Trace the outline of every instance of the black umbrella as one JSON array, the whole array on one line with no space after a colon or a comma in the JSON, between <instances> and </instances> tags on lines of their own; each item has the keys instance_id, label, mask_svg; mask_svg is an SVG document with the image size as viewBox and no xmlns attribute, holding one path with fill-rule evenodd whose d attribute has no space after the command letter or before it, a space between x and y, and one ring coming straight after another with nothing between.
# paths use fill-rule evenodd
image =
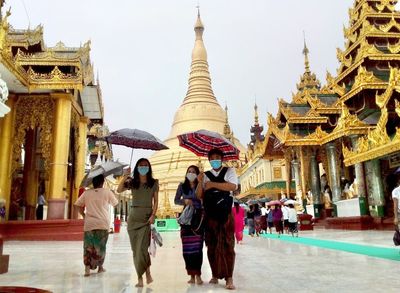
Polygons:
<instances>
[{"instance_id":1,"label":"black umbrella","mask_svg":"<svg viewBox=\"0 0 400 293\"><path fill-rule=\"evenodd\" d=\"M118 130L111 133L105 138L108 143L117 145L121 145L132 148L130 163L131 165L133 153L133 149L159 150L168 149L168 147L162 143L162 141L153 135L145 131L137 129L130 129L126 128L124 129Z\"/></svg>"}]
</instances>

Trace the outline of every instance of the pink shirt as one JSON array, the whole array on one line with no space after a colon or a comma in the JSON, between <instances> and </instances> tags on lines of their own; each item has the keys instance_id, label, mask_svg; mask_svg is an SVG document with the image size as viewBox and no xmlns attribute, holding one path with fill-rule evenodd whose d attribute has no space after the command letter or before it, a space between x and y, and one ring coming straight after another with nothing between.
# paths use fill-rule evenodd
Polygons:
<instances>
[{"instance_id":1,"label":"pink shirt","mask_svg":"<svg viewBox=\"0 0 400 293\"><path fill-rule=\"evenodd\" d=\"M109 205L116 206L118 203L118 201L114 194L108 189L100 188L96 189L91 189L84 192L78 199L74 204L81 207L85 206L86 210L84 224L84 231L99 230L108 230L110 226L110 222Z\"/></svg>"}]
</instances>

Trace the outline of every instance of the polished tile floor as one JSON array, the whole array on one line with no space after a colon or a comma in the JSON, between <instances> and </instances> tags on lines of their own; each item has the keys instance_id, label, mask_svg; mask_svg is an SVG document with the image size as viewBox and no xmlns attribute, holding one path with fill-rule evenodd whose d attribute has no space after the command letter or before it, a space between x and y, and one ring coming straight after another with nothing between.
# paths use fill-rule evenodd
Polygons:
<instances>
[{"instance_id":1,"label":"polished tile floor","mask_svg":"<svg viewBox=\"0 0 400 293\"><path fill-rule=\"evenodd\" d=\"M103 274L94 274L88 278L83 278L82 249L82 242L5 242L4 253L10 254L10 264L9 273L0 276L0 286L8 285L33 287L45 289L55 292L73 292L116 293L140 292L144 293L191 292L226 292L222 285L188 285L181 252L180 238L177 232L163 232L164 246L157 249L157 255L153 260L152 271L155 282L141 290L134 287L136 279L132 261L132 256L126 231L123 227L121 234L110 235L105 266L107 272ZM237 288L236 292L353 292L400 292L400 262L386 260L355 254L286 242L274 239L252 238L246 236L243 244L236 247L237 256L234 277ZM330 239L363 244L392 247L392 233L372 231L360 232L319 230L301 233L300 237L313 237L323 239ZM210 278L210 270L205 256L203 268L203 277L206 281Z\"/></svg>"}]
</instances>

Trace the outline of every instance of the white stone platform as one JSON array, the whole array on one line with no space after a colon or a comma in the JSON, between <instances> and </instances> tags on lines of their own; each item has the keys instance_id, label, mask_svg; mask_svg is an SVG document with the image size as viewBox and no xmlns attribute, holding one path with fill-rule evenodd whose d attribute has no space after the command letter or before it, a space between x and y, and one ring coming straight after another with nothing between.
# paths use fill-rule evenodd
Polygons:
<instances>
[{"instance_id":1,"label":"white stone platform","mask_svg":"<svg viewBox=\"0 0 400 293\"><path fill-rule=\"evenodd\" d=\"M119 234L110 235L105 266L107 272L103 274L94 274L87 278L83 277L82 242L5 242L4 253L10 254L10 262L9 273L0 276L0 286L8 285L34 287L57 292L119 293L138 292L146 293L189 292L227 292L222 285L213 285L207 284L200 286L187 284L188 277L184 269L179 234L175 232L162 233L164 240L164 247L158 249L156 258L152 259L153 263L152 268L154 283L142 289L135 288L136 276L132 261L132 255L125 226ZM365 256L290 243L271 239L246 237L243 245L236 246L237 258L234 279L237 288L236 292L351 292L399 292L400 284L400 262L378 259ZM327 230L304 232L300 236L339 240L349 242L392 247L391 242L392 233L371 231L363 232L347 232ZM203 268L203 278L208 281L211 273L205 256Z\"/></svg>"}]
</instances>

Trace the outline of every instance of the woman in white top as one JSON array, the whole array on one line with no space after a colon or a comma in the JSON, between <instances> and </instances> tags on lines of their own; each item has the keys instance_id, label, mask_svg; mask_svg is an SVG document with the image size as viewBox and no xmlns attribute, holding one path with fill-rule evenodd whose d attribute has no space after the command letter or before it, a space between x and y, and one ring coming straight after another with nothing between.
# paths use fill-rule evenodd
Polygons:
<instances>
[{"instance_id":1,"label":"woman in white top","mask_svg":"<svg viewBox=\"0 0 400 293\"><path fill-rule=\"evenodd\" d=\"M104 175L100 175L93 178L93 189L86 190L78 199L74 205L79 207L79 211L84 219L84 253L85 277L90 276L90 269L94 270L98 268L98 273L106 272L103 265L105 259L107 239L108 240L110 222L109 205L116 206L118 201L112 192L108 189L103 188L104 180Z\"/></svg>"},{"instance_id":2,"label":"woman in white top","mask_svg":"<svg viewBox=\"0 0 400 293\"><path fill-rule=\"evenodd\" d=\"M298 236L298 229L297 224L298 220L297 213L296 209L295 209L293 204L289 204L288 207L288 218L289 232L292 234L293 238L295 233L296 235L297 238Z\"/></svg>"}]
</instances>

